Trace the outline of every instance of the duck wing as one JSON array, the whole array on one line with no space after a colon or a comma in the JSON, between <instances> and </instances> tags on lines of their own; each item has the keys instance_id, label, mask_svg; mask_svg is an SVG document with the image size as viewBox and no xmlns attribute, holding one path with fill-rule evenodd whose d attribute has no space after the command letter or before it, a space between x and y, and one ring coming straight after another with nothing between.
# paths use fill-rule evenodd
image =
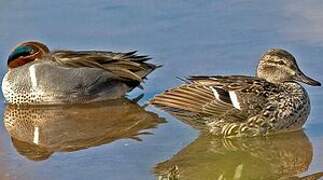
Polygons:
<instances>
[{"instance_id":1,"label":"duck wing","mask_svg":"<svg viewBox=\"0 0 323 180\"><path fill-rule=\"evenodd\" d=\"M103 69L112 73L117 77L124 80L137 82L138 83L142 82L146 77L146 76L159 66L154 65L146 62L152 58L144 55L136 55L136 51L124 53L105 51L77 51L61 50L57 50L50 53L51 59L56 62L60 65L65 66L76 68L88 67L89 68L96 68Z\"/></svg>"},{"instance_id":2,"label":"duck wing","mask_svg":"<svg viewBox=\"0 0 323 180\"><path fill-rule=\"evenodd\" d=\"M168 90L161 94L156 96L151 100L151 104L167 111L174 115L183 119L192 125L192 122L196 123L197 119L204 120L207 118L225 119L226 121L237 122L244 122L248 117L253 115L260 111L265 106L269 92L277 88L275 85L264 80L253 77L245 76L191 76L186 83L178 87Z\"/></svg>"}]
</instances>

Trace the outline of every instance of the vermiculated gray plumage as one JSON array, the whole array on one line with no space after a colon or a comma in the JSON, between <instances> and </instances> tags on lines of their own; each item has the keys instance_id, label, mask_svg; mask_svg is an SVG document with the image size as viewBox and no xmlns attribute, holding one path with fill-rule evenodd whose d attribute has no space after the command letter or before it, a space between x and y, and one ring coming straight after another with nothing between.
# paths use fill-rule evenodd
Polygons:
<instances>
[{"instance_id":1,"label":"vermiculated gray plumage","mask_svg":"<svg viewBox=\"0 0 323 180\"><path fill-rule=\"evenodd\" d=\"M136 51L125 53L118 53L107 51L79 51L57 50L52 51L37 59L22 66L16 68L10 69L4 78L2 86L4 96L9 103L16 104L55 104L78 103L87 103L91 102L118 98L123 96L136 87L141 87L140 85L152 71L159 67L147 62L151 59L147 56L136 55Z\"/></svg>"}]
</instances>

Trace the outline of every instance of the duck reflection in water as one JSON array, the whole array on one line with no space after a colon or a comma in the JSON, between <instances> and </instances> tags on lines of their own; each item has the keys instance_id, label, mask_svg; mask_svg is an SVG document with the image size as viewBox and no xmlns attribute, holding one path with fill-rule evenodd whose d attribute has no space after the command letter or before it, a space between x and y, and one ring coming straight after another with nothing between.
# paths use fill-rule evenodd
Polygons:
<instances>
[{"instance_id":1,"label":"duck reflection in water","mask_svg":"<svg viewBox=\"0 0 323 180\"><path fill-rule=\"evenodd\" d=\"M139 106L136 102L125 99L117 99L98 103L68 106L16 106L8 105L5 110L4 117L4 124L12 139L13 145L20 154L31 160L43 160L47 159L55 152L70 152L110 143L119 139L131 138L139 141L141 140L139 136L145 134L151 134L147 130L151 128L155 128L158 124L167 122L160 118L155 114L151 112L147 112L144 108Z\"/></svg>"},{"instance_id":2,"label":"duck reflection in water","mask_svg":"<svg viewBox=\"0 0 323 180\"><path fill-rule=\"evenodd\" d=\"M300 174L306 173L312 160L313 151L311 143L303 131L283 134L279 134L274 136L236 139L225 139L203 134L199 138L182 150L169 160L158 164L154 169L159 180L208 179L228 180L229 179L277 179L281 180L286 179L296 179L311 180L323 178L323 172L314 173L300 177Z\"/></svg>"}]
</instances>

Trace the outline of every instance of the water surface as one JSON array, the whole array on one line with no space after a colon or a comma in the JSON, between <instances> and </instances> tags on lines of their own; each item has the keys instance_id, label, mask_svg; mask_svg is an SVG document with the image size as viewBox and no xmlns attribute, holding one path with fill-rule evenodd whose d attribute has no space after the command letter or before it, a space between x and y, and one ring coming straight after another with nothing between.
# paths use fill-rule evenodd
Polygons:
<instances>
[{"instance_id":1,"label":"water surface","mask_svg":"<svg viewBox=\"0 0 323 180\"><path fill-rule=\"evenodd\" d=\"M312 110L303 132L296 134L273 138L226 142L206 136L200 136L199 132L171 116L152 107L141 107L154 95L181 83L175 78L195 74L254 74L259 56L268 48L277 47L287 49L295 55L302 70L309 75L322 82L323 33L323 5L320 1L312 0L261 1L247 0L227 1L223 0L211 1L202 0L156 1L145 0L133 1L128 0L118 1L94 0L47 1L31 0L27 1L18 0L14 1L4 0L0 2L0 75L6 73L6 59L10 51L18 42L26 40L39 40L45 42L52 49L93 49L122 51L137 50L142 54L151 55L153 63L165 65L151 74L144 85L145 89L132 91L129 95L131 99L142 93L146 94L137 104L117 103L99 105L95 111L83 111L81 107L62 108L44 109L13 109L1 104L1 114L12 112L10 121L4 117L0 127L0 179L154 179L172 175L188 179L208 179L241 177L239 179L268 179L306 177L323 171L323 133L322 88L306 86L311 98Z\"/></svg>"}]
</instances>

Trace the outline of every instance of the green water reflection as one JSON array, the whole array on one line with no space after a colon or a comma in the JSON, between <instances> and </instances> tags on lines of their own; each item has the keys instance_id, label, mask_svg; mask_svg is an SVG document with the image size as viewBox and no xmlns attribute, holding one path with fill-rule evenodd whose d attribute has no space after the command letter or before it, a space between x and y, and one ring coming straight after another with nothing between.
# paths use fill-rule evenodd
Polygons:
<instances>
[{"instance_id":1,"label":"green water reflection","mask_svg":"<svg viewBox=\"0 0 323 180\"><path fill-rule=\"evenodd\" d=\"M267 137L262 137L239 139L225 139L213 137L206 135L202 135L192 143L179 152L170 159L157 165L154 170L158 179L216 179L220 180L229 179L318 179L323 176L323 172L318 172L314 174L301 177L300 174L307 171L312 160L313 150L311 142L302 130L297 132L283 134Z\"/></svg>"}]
</instances>

